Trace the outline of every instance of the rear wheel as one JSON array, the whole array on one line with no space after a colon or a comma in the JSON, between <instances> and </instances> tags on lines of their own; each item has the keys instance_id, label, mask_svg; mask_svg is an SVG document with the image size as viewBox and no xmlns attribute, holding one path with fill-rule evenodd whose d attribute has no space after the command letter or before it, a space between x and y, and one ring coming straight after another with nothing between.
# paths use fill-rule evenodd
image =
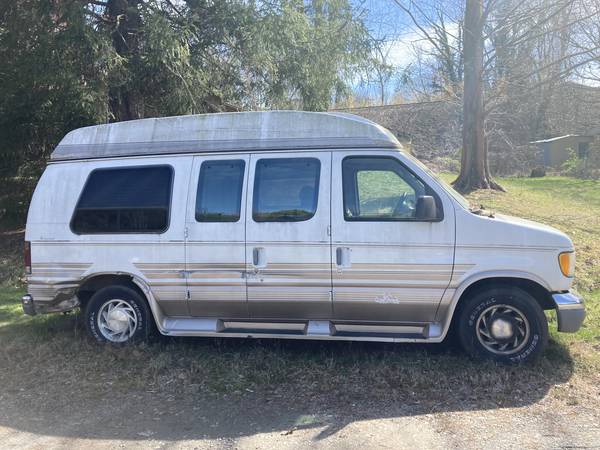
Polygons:
<instances>
[{"instance_id":1,"label":"rear wheel","mask_svg":"<svg viewBox=\"0 0 600 450\"><path fill-rule=\"evenodd\" d=\"M122 344L135 341L145 340L150 336L153 329L152 315L146 302L136 290L123 286L111 286L100 289L90 299L85 310L86 325L88 332L99 342L109 342L115 344Z\"/></svg>"},{"instance_id":2,"label":"rear wheel","mask_svg":"<svg viewBox=\"0 0 600 450\"><path fill-rule=\"evenodd\" d=\"M542 309L533 297L522 289L509 287L500 287L478 292L464 304L460 310L458 321L458 333L462 346L468 354L474 357L491 359L506 363L518 363L534 360L543 352L548 340L548 329L547 320Z\"/></svg>"}]
</instances>

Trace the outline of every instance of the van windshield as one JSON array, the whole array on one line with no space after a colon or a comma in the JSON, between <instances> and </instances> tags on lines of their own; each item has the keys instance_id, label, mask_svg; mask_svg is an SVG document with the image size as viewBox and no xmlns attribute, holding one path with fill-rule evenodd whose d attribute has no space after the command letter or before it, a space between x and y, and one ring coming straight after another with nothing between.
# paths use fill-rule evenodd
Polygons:
<instances>
[{"instance_id":1,"label":"van windshield","mask_svg":"<svg viewBox=\"0 0 600 450\"><path fill-rule=\"evenodd\" d=\"M453 188L450 184L446 182L440 177L419 160L410 154L404 153L404 155L417 165L424 171L438 182L446 192L450 195L464 208L468 210L472 209L470 202Z\"/></svg>"}]
</instances>

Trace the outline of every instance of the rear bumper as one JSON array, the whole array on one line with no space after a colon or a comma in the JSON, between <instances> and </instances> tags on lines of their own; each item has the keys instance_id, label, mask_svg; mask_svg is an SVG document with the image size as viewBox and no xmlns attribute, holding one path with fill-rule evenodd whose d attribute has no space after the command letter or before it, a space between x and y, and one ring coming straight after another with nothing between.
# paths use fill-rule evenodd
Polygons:
<instances>
[{"instance_id":1,"label":"rear bumper","mask_svg":"<svg viewBox=\"0 0 600 450\"><path fill-rule=\"evenodd\" d=\"M64 312L70 311L79 306L79 300L76 296L64 299L58 298L51 302L43 301L36 301L32 295L28 293L22 297L21 301L24 314L32 316L38 314L42 314Z\"/></svg>"},{"instance_id":2,"label":"rear bumper","mask_svg":"<svg viewBox=\"0 0 600 450\"><path fill-rule=\"evenodd\" d=\"M553 294L552 297L556 307L558 322L558 332L568 332L570 333L577 332L583 323L585 316L585 306L582 298L571 292Z\"/></svg>"},{"instance_id":3,"label":"rear bumper","mask_svg":"<svg viewBox=\"0 0 600 450\"><path fill-rule=\"evenodd\" d=\"M32 316L36 315L35 306L33 298L30 294L27 294L22 297L21 301L24 314Z\"/></svg>"}]
</instances>

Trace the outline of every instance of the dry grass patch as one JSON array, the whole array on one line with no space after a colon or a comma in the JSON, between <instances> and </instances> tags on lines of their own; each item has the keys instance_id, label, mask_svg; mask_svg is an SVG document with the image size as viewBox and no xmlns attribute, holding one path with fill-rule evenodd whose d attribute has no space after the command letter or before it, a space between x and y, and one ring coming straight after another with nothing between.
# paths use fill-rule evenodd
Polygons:
<instances>
[{"instance_id":1,"label":"dry grass patch","mask_svg":"<svg viewBox=\"0 0 600 450\"><path fill-rule=\"evenodd\" d=\"M206 338L186 339L159 338L151 344L117 347L99 345L87 338L78 315L22 318L16 299L20 291L6 289L0 297L0 373L9 374L3 377L4 392L39 391L43 382L44 390L42 401L50 401L66 392L84 389L87 396L98 397L144 391L159 395L258 396L269 398L292 399L296 402L335 405L357 402L364 406L404 404L423 412L484 409L530 405L545 397L550 389L571 379L577 364L561 344L551 343L545 358L532 365L521 367L500 366L490 362L471 361L461 352L450 347L367 343Z\"/></svg>"}]
</instances>

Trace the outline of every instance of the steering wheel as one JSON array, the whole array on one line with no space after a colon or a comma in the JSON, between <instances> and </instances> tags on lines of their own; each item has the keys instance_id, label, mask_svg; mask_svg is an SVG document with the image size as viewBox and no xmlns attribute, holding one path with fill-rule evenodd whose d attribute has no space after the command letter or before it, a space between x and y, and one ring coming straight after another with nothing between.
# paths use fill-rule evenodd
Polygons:
<instances>
[{"instance_id":1,"label":"steering wheel","mask_svg":"<svg viewBox=\"0 0 600 450\"><path fill-rule=\"evenodd\" d=\"M412 217L414 211L416 206L414 200L409 198L409 194L405 191L399 198L394 209L393 214L394 217Z\"/></svg>"}]
</instances>

